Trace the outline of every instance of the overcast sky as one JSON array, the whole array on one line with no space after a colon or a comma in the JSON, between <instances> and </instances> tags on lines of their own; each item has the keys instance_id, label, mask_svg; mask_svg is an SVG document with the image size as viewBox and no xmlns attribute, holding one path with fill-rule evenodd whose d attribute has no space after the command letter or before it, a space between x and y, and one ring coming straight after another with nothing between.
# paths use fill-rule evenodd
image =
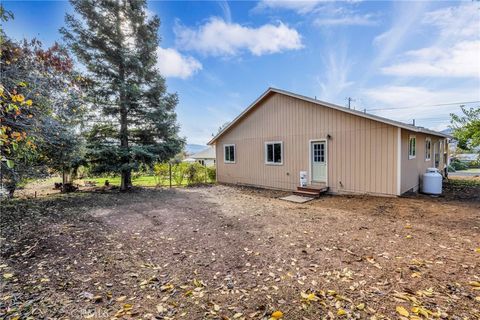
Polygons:
<instances>
[{"instance_id":1,"label":"overcast sky","mask_svg":"<svg viewBox=\"0 0 480 320\"><path fill-rule=\"evenodd\" d=\"M447 128L450 112L458 112L460 102L480 101L480 3L475 1L461 2L390 2L368 1L328 2L321 1L289 2L283 1L237 2L215 1L202 2L168 1L151 1L149 5L149 14L157 14L163 22L159 32L163 40L158 49L158 67L167 79L169 91L178 92L180 101L177 111L182 133L190 143L205 144L224 122L230 121L269 87L276 87L341 105L346 105L346 97L352 97L355 108L405 122L411 122L414 117L417 124L439 130ZM67 1L33 1L2 1L7 9L13 11L16 19L5 24L7 34L16 39L37 37L47 45L62 40L58 30L63 24L65 12L72 10Z\"/></svg>"}]
</instances>

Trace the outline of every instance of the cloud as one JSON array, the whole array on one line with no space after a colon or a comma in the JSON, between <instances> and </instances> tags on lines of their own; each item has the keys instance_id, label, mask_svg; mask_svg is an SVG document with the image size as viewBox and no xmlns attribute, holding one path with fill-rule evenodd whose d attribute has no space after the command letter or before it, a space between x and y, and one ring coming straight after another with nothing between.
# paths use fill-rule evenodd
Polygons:
<instances>
[{"instance_id":1,"label":"cloud","mask_svg":"<svg viewBox=\"0 0 480 320\"><path fill-rule=\"evenodd\" d=\"M292 10L300 14L308 13L312 11L321 3L325 1L321 0L297 1L273 0L261 0L254 9L254 11L262 11L266 9L281 9Z\"/></svg>"},{"instance_id":2,"label":"cloud","mask_svg":"<svg viewBox=\"0 0 480 320\"><path fill-rule=\"evenodd\" d=\"M452 37L465 39L466 38L478 38L480 25L479 18L478 5L471 3L465 3L455 7L448 7L429 12L425 16L422 22L423 24L437 27L442 37Z\"/></svg>"},{"instance_id":3,"label":"cloud","mask_svg":"<svg viewBox=\"0 0 480 320\"><path fill-rule=\"evenodd\" d=\"M371 14L359 15L355 14L353 15L344 15L339 17L327 18L318 18L314 20L314 25L319 26L373 26L378 24L378 21L374 19L373 15Z\"/></svg>"},{"instance_id":4,"label":"cloud","mask_svg":"<svg viewBox=\"0 0 480 320\"><path fill-rule=\"evenodd\" d=\"M404 86L389 85L385 86L379 86L362 91L369 101L369 105L378 107L372 107L372 109L392 107L396 109L374 111L378 115L394 119L405 120L415 118L419 119L424 118L430 119L434 118L439 119L448 119L448 115L455 110L455 105L443 106L431 106L438 104L452 103L470 101L480 100L480 92L471 87L459 88L439 88L433 89L421 86Z\"/></svg>"},{"instance_id":5,"label":"cloud","mask_svg":"<svg viewBox=\"0 0 480 320\"><path fill-rule=\"evenodd\" d=\"M480 38L479 31L480 23L477 6L469 4L462 4L458 6L444 8L425 13L421 22L421 27L428 28L434 42L429 45L416 50L409 50L401 55L397 62L388 65L381 68L382 73L390 75L416 77L461 77L480 78Z\"/></svg>"},{"instance_id":6,"label":"cloud","mask_svg":"<svg viewBox=\"0 0 480 320\"><path fill-rule=\"evenodd\" d=\"M179 48L196 51L206 55L221 56L229 56L236 55L245 50L247 50L257 56L276 53L288 50L296 50L303 47L300 34L294 29L289 27L281 22L276 25L270 24L266 24L257 28L248 27L235 23L229 23L218 17L213 17L196 30L178 24L175 28L176 39L176 43Z\"/></svg>"},{"instance_id":7,"label":"cloud","mask_svg":"<svg viewBox=\"0 0 480 320\"><path fill-rule=\"evenodd\" d=\"M288 10L294 11L299 14L306 14L314 12L317 12L320 5L324 4L328 4L332 2L328 0L308 0L304 1L300 0L296 1L297 0L261 0L253 10L255 12L261 12L267 9L271 9ZM361 0L349 0L341 2L355 3L360 2Z\"/></svg>"},{"instance_id":8,"label":"cloud","mask_svg":"<svg viewBox=\"0 0 480 320\"><path fill-rule=\"evenodd\" d=\"M230 7L228 3L228 1L219 1L218 4L220 7L222 11L224 18L227 23L231 23L232 20L231 15L231 11Z\"/></svg>"},{"instance_id":9,"label":"cloud","mask_svg":"<svg viewBox=\"0 0 480 320\"><path fill-rule=\"evenodd\" d=\"M373 67L377 67L383 63L402 46L406 39L412 36L412 29L416 26L418 21L424 14L426 7L426 3L422 2L410 2L406 3L400 3L398 8L394 9L397 11L396 18L393 23L392 27L388 30L375 37L372 43L377 46L380 50L373 63Z\"/></svg>"},{"instance_id":10,"label":"cloud","mask_svg":"<svg viewBox=\"0 0 480 320\"><path fill-rule=\"evenodd\" d=\"M352 63L348 58L346 45L341 44L339 48L335 48L334 50L330 50L324 58L325 71L323 73L323 77L319 77L318 80L321 90L320 99L331 102L338 102L346 98L342 95L346 89L353 85L354 83L348 80L348 75L350 71Z\"/></svg>"},{"instance_id":11,"label":"cloud","mask_svg":"<svg viewBox=\"0 0 480 320\"><path fill-rule=\"evenodd\" d=\"M172 48L165 48L157 47L157 67L163 76L167 77L175 77L183 79L187 79L197 72L202 69L202 64L194 58L189 56L185 56L181 54L176 50Z\"/></svg>"},{"instance_id":12,"label":"cloud","mask_svg":"<svg viewBox=\"0 0 480 320\"><path fill-rule=\"evenodd\" d=\"M448 50L440 47L428 47L417 50L406 52L407 60L406 62L399 63L388 66L381 69L384 74L399 76L422 77L469 77L480 78L480 41L463 41L456 44Z\"/></svg>"}]
</instances>

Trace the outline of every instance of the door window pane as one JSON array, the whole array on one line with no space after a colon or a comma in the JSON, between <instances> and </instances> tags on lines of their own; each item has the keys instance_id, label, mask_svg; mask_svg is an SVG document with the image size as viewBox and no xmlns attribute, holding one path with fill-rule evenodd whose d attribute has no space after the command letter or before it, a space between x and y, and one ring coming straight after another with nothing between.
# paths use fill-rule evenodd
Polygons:
<instances>
[{"instance_id":1,"label":"door window pane","mask_svg":"<svg viewBox=\"0 0 480 320\"><path fill-rule=\"evenodd\" d=\"M325 162L325 143L315 143L311 146L313 146L313 161L318 163L322 163Z\"/></svg>"}]
</instances>

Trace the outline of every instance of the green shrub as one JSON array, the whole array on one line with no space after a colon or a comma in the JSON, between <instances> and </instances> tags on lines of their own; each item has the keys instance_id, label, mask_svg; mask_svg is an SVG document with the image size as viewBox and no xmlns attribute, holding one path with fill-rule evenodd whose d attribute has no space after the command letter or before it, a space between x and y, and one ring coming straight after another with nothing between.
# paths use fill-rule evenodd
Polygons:
<instances>
[{"instance_id":1,"label":"green shrub","mask_svg":"<svg viewBox=\"0 0 480 320\"><path fill-rule=\"evenodd\" d=\"M200 183L205 182L205 167L200 164L195 162L190 164L189 165L186 171L186 173L187 181L188 185L194 185Z\"/></svg>"},{"instance_id":2,"label":"green shrub","mask_svg":"<svg viewBox=\"0 0 480 320\"><path fill-rule=\"evenodd\" d=\"M216 180L216 168L214 167L207 167L207 176L209 181L211 182L215 182Z\"/></svg>"},{"instance_id":3,"label":"green shrub","mask_svg":"<svg viewBox=\"0 0 480 320\"><path fill-rule=\"evenodd\" d=\"M448 165L447 168L448 172L455 172L456 171L454 167L452 165Z\"/></svg>"},{"instance_id":4,"label":"green shrub","mask_svg":"<svg viewBox=\"0 0 480 320\"><path fill-rule=\"evenodd\" d=\"M451 166L456 170L466 170L468 169L468 165L456 159L454 159L453 161L452 159Z\"/></svg>"},{"instance_id":5,"label":"green shrub","mask_svg":"<svg viewBox=\"0 0 480 320\"><path fill-rule=\"evenodd\" d=\"M169 164L167 163L156 163L153 168L155 175L156 182L157 186L162 184L165 180L169 180Z\"/></svg>"},{"instance_id":6,"label":"green shrub","mask_svg":"<svg viewBox=\"0 0 480 320\"><path fill-rule=\"evenodd\" d=\"M467 163L467 166L470 168L480 168L480 160L473 160L475 161L471 161Z\"/></svg>"},{"instance_id":7,"label":"green shrub","mask_svg":"<svg viewBox=\"0 0 480 320\"><path fill-rule=\"evenodd\" d=\"M189 165L188 163L182 163L184 162L176 164L172 168L172 178L177 186L183 185L182 184L185 178L186 171Z\"/></svg>"}]
</instances>

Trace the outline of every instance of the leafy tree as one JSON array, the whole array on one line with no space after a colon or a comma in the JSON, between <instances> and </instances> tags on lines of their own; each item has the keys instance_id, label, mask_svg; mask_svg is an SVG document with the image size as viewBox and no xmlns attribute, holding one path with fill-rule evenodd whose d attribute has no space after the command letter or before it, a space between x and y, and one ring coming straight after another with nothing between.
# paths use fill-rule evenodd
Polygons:
<instances>
[{"instance_id":1,"label":"leafy tree","mask_svg":"<svg viewBox=\"0 0 480 320\"><path fill-rule=\"evenodd\" d=\"M480 146L480 107L473 107L468 109L462 105L461 108L463 115L460 116L455 114L451 113L451 127L453 131L453 135L458 141L458 146L462 149L467 150L471 150Z\"/></svg>"},{"instance_id":2,"label":"leafy tree","mask_svg":"<svg viewBox=\"0 0 480 320\"><path fill-rule=\"evenodd\" d=\"M1 45L0 70L2 77L0 87L0 133L1 175L2 185L6 187L12 197L18 183L25 178L46 174L48 169L63 170L71 165L78 144L74 130L76 122L81 111L79 100L81 96L80 78L73 70L73 63L65 49L56 44L47 49L43 49L41 44L38 40L16 42L8 38L2 30L0 34ZM0 14L3 20L14 17L10 14L6 14L2 6Z\"/></svg>"},{"instance_id":3,"label":"leafy tree","mask_svg":"<svg viewBox=\"0 0 480 320\"><path fill-rule=\"evenodd\" d=\"M66 15L66 28L61 29L64 38L81 63L85 65L92 83L89 93L89 99L94 117L90 130L87 135L87 157L91 165L92 172L121 173L121 190L131 187L131 170L143 165L151 166L157 161L163 161L172 157L182 149L184 142L178 135L179 128L176 122L175 108L178 102L177 94L167 94L165 80L156 68L159 39L157 34L160 22L159 17L146 18L146 0L70 0L79 18L73 15Z\"/></svg>"}]
</instances>

